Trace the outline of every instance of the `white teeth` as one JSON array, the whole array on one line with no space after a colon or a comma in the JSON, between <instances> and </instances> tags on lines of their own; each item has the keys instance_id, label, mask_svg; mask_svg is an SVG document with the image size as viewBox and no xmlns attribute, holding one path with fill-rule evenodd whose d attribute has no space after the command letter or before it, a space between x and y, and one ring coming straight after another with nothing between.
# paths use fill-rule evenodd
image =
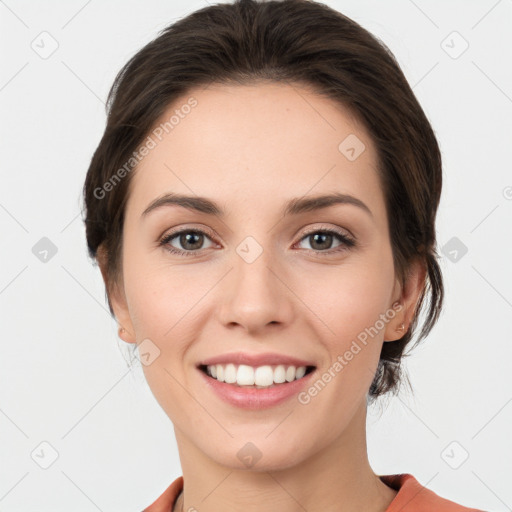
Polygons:
<instances>
[{"instance_id":1,"label":"white teeth","mask_svg":"<svg viewBox=\"0 0 512 512\"><path fill-rule=\"evenodd\" d=\"M300 379L301 378L305 375L306 369L307 368L303 366L298 368L297 367L296 375L296 379Z\"/></svg>"},{"instance_id":2,"label":"white teeth","mask_svg":"<svg viewBox=\"0 0 512 512\"><path fill-rule=\"evenodd\" d=\"M254 369L252 367L245 365L240 365L238 368L236 381L238 385L255 385Z\"/></svg>"},{"instance_id":3,"label":"white teeth","mask_svg":"<svg viewBox=\"0 0 512 512\"><path fill-rule=\"evenodd\" d=\"M284 366L285 365L280 365L275 368L274 373L274 382L277 383L284 383L286 379L286 370ZM292 368L294 367L289 367Z\"/></svg>"},{"instance_id":4,"label":"white teeth","mask_svg":"<svg viewBox=\"0 0 512 512\"><path fill-rule=\"evenodd\" d=\"M255 385L262 386L269 386L273 384L273 370L271 366L260 366L254 371L254 375Z\"/></svg>"},{"instance_id":5,"label":"white teeth","mask_svg":"<svg viewBox=\"0 0 512 512\"><path fill-rule=\"evenodd\" d=\"M227 383L235 383L237 379L237 371L234 364L228 364L225 368L224 377L224 381Z\"/></svg>"},{"instance_id":6,"label":"white teeth","mask_svg":"<svg viewBox=\"0 0 512 512\"><path fill-rule=\"evenodd\" d=\"M247 365L240 365L236 366L231 363L224 365L220 364L207 366L207 374L219 381L242 386L268 387L286 382L291 382L297 379L304 377L306 370L305 366L300 367L279 365L275 366L266 365L255 368Z\"/></svg>"}]
</instances>

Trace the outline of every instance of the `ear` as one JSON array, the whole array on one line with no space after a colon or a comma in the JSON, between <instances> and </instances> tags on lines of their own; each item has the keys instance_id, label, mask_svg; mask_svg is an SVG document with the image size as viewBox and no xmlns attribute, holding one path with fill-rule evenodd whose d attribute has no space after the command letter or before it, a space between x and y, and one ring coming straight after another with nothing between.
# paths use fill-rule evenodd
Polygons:
<instances>
[{"instance_id":1,"label":"ear","mask_svg":"<svg viewBox=\"0 0 512 512\"><path fill-rule=\"evenodd\" d=\"M96 257L99 265L107 293L109 301L114 312L116 320L119 325L119 337L128 343L136 343L135 334L125 296L123 284L109 282L107 271L108 254L104 246L100 245L98 248Z\"/></svg>"},{"instance_id":2,"label":"ear","mask_svg":"<svg viewBox=\"0 0 512 512\"><path fill-rule=\"evenodd\" d=\"M396 280L392 303L388 306L396 305L393 309L397 312L395 316L386 326L384 334L384 341L394 341L403 337L408 330L416 309L421 293L424 288L426 276L426 265L424 260L416 259L410 266L403 289L398 279ZM396 306L397 301L401 306L400 310ZM404 329L399 329L402 323L404 324Z\"/></svg>"}]
</instances>

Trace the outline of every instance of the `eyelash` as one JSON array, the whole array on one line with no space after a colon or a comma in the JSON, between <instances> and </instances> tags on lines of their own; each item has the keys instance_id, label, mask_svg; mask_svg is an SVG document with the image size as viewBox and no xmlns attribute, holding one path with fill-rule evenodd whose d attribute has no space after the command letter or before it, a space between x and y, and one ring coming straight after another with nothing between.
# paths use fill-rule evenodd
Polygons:
<instances>
[{"instance_id":1,"label":"eyelash","mask_svg":"<svg viewBox=\"0 0 512 512\"><path fill-rule=\"evenodd\" d=\"M352 238L339 231L332 229L326 229L318 228L304 234L299 240L299 242L311 235L320 233L322 234L333 235L342 243L339 247L327 251L323 251L311 249L305 249L322 256L328 256L333 254L351 249L357 245L355 239ZM185 229L165 235L159 242L159 246L163 246L169 252L181 256L191 257L196 257L202 250L188 250L188 251L177 249L169 245L169 242L182 234L187 233L201 234L206 236L212 238L208 232L198 229L194 229Z\"/></svg>"}]
</instances>

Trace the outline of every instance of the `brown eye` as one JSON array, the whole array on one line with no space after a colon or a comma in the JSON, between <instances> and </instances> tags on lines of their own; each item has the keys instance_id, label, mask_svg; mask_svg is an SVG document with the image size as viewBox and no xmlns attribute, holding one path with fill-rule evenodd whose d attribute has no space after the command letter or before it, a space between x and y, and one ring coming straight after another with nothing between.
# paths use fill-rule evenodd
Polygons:
<instances>
[{"instance_id":1,"label":"brown eye","mask_svg":"<svg viewBox=\"0 0 512 512\"><path fill-rule=\"evenodd\" d=\"M203 248L205 238L210 240L210 237L204 231L193 229L188 229L175 232L167 235L160 241L160 245L164 246L169 252L176 254L188 256L193 255L194 257L196 252ZM175 240L183 249L177 248L170 243Z\"/></svg>"},{"instance_id":2,"label":"brown eye","mask_svg":"<svg viewBox=\"0 0 512 512\"><path fill-rule=\"evenodd\" d=\"M340 232L333 230L315 230L317 231L312 231L306 234L301 240L307 240L310 244L311 250L321 253L327 252L329 254L349 249L355 245L355 241L351 238ZM339 245L332 250L331 249L334 240L339 240Z\"/></svg>"}]
</instances>

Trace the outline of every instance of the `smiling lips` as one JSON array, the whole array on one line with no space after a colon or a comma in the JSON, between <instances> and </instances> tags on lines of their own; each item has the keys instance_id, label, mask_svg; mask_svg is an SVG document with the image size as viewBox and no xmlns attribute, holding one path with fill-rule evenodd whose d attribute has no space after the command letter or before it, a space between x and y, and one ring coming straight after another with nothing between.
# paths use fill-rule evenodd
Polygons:
<instances>
[{"instance_id":1,"label":"smiling lips","mask_svg":"<svg viewBox=\"0 0 512 512\"><path fill-rule=\"evenodd\" d=\"M253 367L241 364L236 366L232 363L224 364L219 363L214 365L199 365L198 370L203 382L211 392L224 401L235 407L249 410L268 409L290 400L305 388L312 380L316 374L314 366L278 365L274 367L267 365Z\"/></svg>"},{"instance_id":2,"label":"smiling lips","mask_svg":"<svg viewBox=\"0 0 512 512\"><path fill-rule=\"evenodd\" d=\"M315 366L312 362L304 360L291 356L274 353L268 353L254 354L238 352L233 352L209 358L204 360L197 364L197 367L202 366L207 366L219 364L224 365L230 364L239 365L245 365L253 367L256 367L268 365L274 365L293 366L297 367L304 366Z\"/></svg>"},{"instance_id":3,"label":"smiling lips","mask_svg":"<svg viewBox=\"0 0 512 512\"><path fill-rule=\"evenodd\" d=\"M300 379L316 367L308 362L294 357L271 353L259 354L233 353L219 356L202 361L197 367L217 381L240 386L249 386L259 388L266 388Z\"/></svg>"},{"instance_id":4,"label":"smiling lips","mask_svg":"<svg viewBox=\"0 0 512 512\"><path fill-rule=\"evenodd\" d=\"M206 370L207 374L221 382L225 382L229 384L235 384L239 386L245 386L268 387L276 384L280 384L302 378L306 373L308 367L304 366L296 367L292 365L288 366L278 365L274 367L269 365L259 366L255 368L247 365L240 365L236 366L230 363L226 365L207 365Z\"/></svg>"}]
</instances>

